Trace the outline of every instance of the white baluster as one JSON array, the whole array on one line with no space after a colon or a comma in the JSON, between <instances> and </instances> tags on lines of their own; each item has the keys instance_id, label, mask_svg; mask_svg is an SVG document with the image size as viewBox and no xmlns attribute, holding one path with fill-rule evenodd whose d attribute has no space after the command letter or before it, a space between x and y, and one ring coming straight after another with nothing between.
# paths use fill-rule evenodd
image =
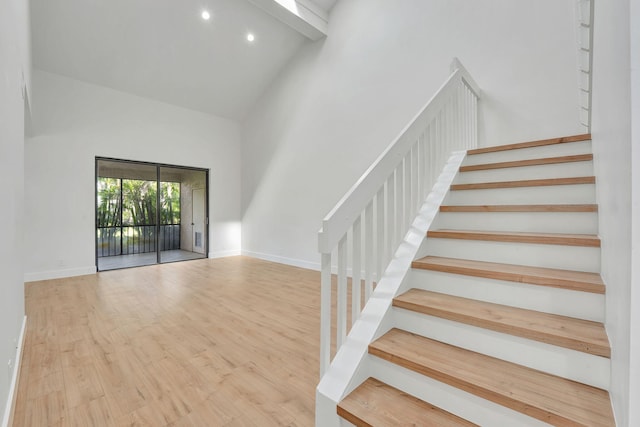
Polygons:
<instances>
[{"instance_id":1,"label":"white baluster","mask_svg":"<svg viewBox=\"0 0 640 427\"><path fill-rule=\"evenodd\" d=\"M395 183L395 169L389 177L386 184L387 190L387 226L386 224L387 232L387 242L389 258L393 258L397 244L397 236L398 234L396 226Z\"/></svg>"},{"instance_id":2,"label":"white baluster","mask_svg":"<svg viewBox=\"0 0 640 427\"><path fill-rule=\"evenodd\" d=\"M324 375L329 366L331 359L331 295L332 291L331 278L331 253L326 254L324 252L321 256L321 297L320 342L320 376Z\"/></svg>"},{"instance_id":3,"label":"white baluster","mask_svg":"<svg viewBox=\"0 0 640 427\"><path fill-rule=\"evenodd\" d=\"M347 313L347 234L345 234L340 241L338 245L338 270L337 293L337 314L336 347L338 349L340 348L346 337Z\"/></svg>"},{"instance_id":4,"label":"white baluster","mask_svg":"<svg viewBox=\"0 0 640 427\"><path fill-rule=\"evenodd\" d=\"M471 145L472 131L472 107L473 93L469 86L465 86L466 92L466 118L465 123L466 135L467 139L465 148L470 150L472 143Z\"/></svg>"},{"instance_id":5,"label":"white baluster","mask_svg":"<svg viewBox=\"0 0 640 427\"><path fill-rule=\"evenodd\" d=\"M352 326L358 318L361 310L361 276L362 272L361 267L361 256L362 232L361 234L362 226L362 220L361 222L362 214L356 220L353 226L352 241L353 250L352 273L352 290L351 294L352 302Z\"/></svg>"},{"instance_id":6,"label":"white baluster","mask_svg":"<svg viewBox=\"0 0 640 427\"><path fill-rule=\"evenodd\" d=\"M395 213L396 211L395 224L396 229L397 243L398 243L404 238L405 230L403 223L404 216L403 203L403 180L404 162L402 161L397 167L395 171L395 200Z\"/></svg>"},{"instance_id":7,"label":"white baluster","mask_svg":"<svg viewBox=\"0 0 640 427\"><path fill-rule=\"evenodd\" d=\"M418 210L419 200L419 196L418 170L419 168L418 163L419 155L418 144L416 140L411 151L412 167L412 171L411 175L412 179L412 193L411 214L409 218L409 226L410 226Z\"/></svg>"},{"instance_id":8,"label":"white baluster","mask_svg":"<svg viewBox=\"0 0 640 427\"><path fill-rule=\"evenodd\" d=\"M417 190L418 198L418 209L424 200L425 194L424 169L425 169L424 162L424 145L425 135L424 131L420 135L418 140L417 147L418 158L417 159L417 178L418 192Z\"/></svg>"},{"instance_id":9,"label":"white baluster","mask_svg":"<svg viewBox=\"0 0 640 427\"><path fill-rule=\"evenodd\" d=\"M370 201L365 210L365 234L364 238L365 242L365 304L369 300L373 287L373 282L374 266L373 262L374 258L374 223L373 214L374 210L373 205L373 201Z\"/></svg>"},{"instance_id":10,"label":"white baluster","mask_svg":"<svg viewBox=\"0 0 640 427\"><path fill-rule=\"evenodd\" d=\"M461 89L462 82L460 78L455 87L454 107L455 115L455 125L454 123L455 140L454 149L460 149L462 146L462 136L461 132L462 114L462 104L461 100L462 92L462 87Z\"/></svg>"},{"instance_id":11,"label":"white baluster","mask_svg":"<svg viewBox=\"0 0 640 427\"><path fill-rule=\"evenodd\" d=\"M422 179L424 183L423 200L425 200L427 196L430 191L432 186L430 182L428 174L429 170L429 153L430 139L432 124L431 126L431 122L426 129L424 135L422 151L423 155L423 170Z\"/></svg>"},{"instance_id":12,"label":"white baluster","mask_svg":"<svg viewBox=\"0 0 640 427\"><path fill-rule=\"evenodd\" d=\"M473 99L473 110L472 108L473 116L473 148L476 148L478 145L478 98L474 96Z\"/></svg>"},{"instance_id":13,"label":"white baluster","mask_svg":"<svg viewBox=\"0 0 640 427\"><path fill-rule=\"evenodd\" d=\"M470 114L471 110L470 106L471 98L470 99L471 94L470 90L466 84L464 86L464 117L463 121L464 121L463 125L464 133L464 144L463 148L466 149L470 148L470 118L471 118Z\"/></svg>"},{"instance_id":14,"label":"white baluster","mask_svg":"<svg viewBox=\"0 0 640 427\"><path fill-rule=\"evenodd\" d=\"M384 270L383 262L384 258L384 249L385 251L384 236L384 186L378 191L376 198L376 262L376 283L379 283L382 277Z\"/></svg>"},{"instance_id":15,"label":"white baluster","mask_svg":"<svg viewBox=\"0 0 640 427\"><path fill-rule=\"evenodd\" d=\"M403 223L403 230L407 230L410 223L410 219L412 211L411 206L411 169L412 165L411 160L411 153L410 150L404 160L404 181L403 198L404 202L403 209L404 214Z\"/></svg>"},{"instance_id":16,"label":"white baluster","mask_svg":"<svg viewBox=\"0 0 640 427\"><path fill-rule=\"evenodd\" d=\"M469 142L469 121L470 117L469 98L469 89L465 83L463 86L464 99L463 112L463 122L461 126L464 133L463 138L464 136L464 144L463 149L467 149Z\"/></svg>"}]
</instances>

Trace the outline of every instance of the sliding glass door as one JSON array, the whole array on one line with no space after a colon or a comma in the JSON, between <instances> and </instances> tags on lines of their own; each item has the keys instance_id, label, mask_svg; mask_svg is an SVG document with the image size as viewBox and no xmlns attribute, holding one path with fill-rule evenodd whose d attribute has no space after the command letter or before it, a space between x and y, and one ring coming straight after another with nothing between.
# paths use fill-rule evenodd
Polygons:
<instances>
[{"instance_id":1,"label":"sliding glass door","mask_svg":"<svg viewBox=\"0 0 640 427\"><path fill-rule=\"evenodd\" d=\"M207 205L207 171L172 167L163 165L159 170L159 178L161 187L160 198L160 210L161 222L160 237L161 241L160 262L168 262L181 260L202 258L206 257L207 251L208 222Z\"/></svg>"},{"instance_id":2,"label":"sliding glass door","mask_svg":"<svg viewBox=\"0 0 640 427\"><path fill-rule=\"evenodd\" d=\"M99 271L202 258L206 258L208 243L208 202L207 198L208 170L105 158L96 158L96 263Z\"/></svg>"}]
</instances>

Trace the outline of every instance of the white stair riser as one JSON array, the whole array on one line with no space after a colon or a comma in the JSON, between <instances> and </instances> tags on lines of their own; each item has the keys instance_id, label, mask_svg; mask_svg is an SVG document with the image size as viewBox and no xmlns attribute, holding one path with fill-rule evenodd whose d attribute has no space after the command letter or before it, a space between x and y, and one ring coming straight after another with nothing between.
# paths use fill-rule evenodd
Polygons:
<instances>
[{"instance_id":1,"label":"white stair riser","mask_svg":"<svg viewBox=\"0 0 640 427\"><path fill-rule=\"evenodd\" d=\"M597 213L591 212L439 212L431 229L435 230L439 229L474 230L506 231L523 232L562 233L587 234L598 234L598 222Z\"/></svg>"},{"instance_id":2,"label":"white stair riser","mask_svg":"<svg viewBox=\"0 0 640 427\"><path fill-rule=\"evenodd\" d=\"M605 296L601 294L512 282L418 269L412 269L406 280L406 290L414 288L482 301L565 316L600 322L604 322L604 306Z\"/></svg>"},{"instance_id":3,"label":"white stair riser","mask_svg":"<svg viewBox=\"0 0 640 427\"><path fill-rule=\"evenodd\" d=\"M531 187L489 189L463 190L450 191L446 197L444 203L446 205L493 205L516 204L591 204L595 203L595 184L578 184L576 185L566 185Z\"/></svg>"},{"instance_id":4,"label":"white stair riser","mask_svg":"<svg viewBox=\"0 0 640 427\"><path fill-rule=\"evenodd\" d=\"M593 162L589 161L578 162L518 167L496 169L475 171L461 172L455 177L454 184L458 184L490 182L558 178L589 176L593 176Z\"/></svg>"},{"instance_id":5,"label":"white stair riser","mask_svg":"<svg viewBox=\"0 0 640 427\"><path fill-rule=\"evenodd\" d=\"M369 355L369 367L371 371L371 376L396 388L467 420L481 426L503 426L538 427L549 426L547 424L510 409L425 376L386 361L377 357Z\"/></svg>"},{"instance_id":6,"label":"white stair riser","mask_svg":"<svg viewBox=\"0 0 640 427\"><path fill-rule=\"evenodd\" d=\"M425 337L541 371L596 387L605 389L609 388L609 381L610 359L540 342L440 318L409 311L398 308L394 308L395 323L396 327Z\"/></svg>"},{"instance_id":7,"label":"white stair riser","mask_svg":"<svg viewBox=\"0 0 640 427\"><path fill-rule=\"evenodd\" d=\"M475 164L484 164L511 161L535 159L592 153L591 145L591 141L581 141L583 142L568 143L520 149L510 150L481 154L467 155L462 164L463 166Z\"/></svg>"},{"instance_id":8,"label":"white stair riser","mask_svg":"<svg viewBox=\"0 0 640 427\"><path fill-rule=\"evenodd\" d=\"M600 248L573 246L500 242L435 238L428 237L425 242L426 255L510 264L591 272L598 272L600 264Z\"/></svg>"}]
</instances>

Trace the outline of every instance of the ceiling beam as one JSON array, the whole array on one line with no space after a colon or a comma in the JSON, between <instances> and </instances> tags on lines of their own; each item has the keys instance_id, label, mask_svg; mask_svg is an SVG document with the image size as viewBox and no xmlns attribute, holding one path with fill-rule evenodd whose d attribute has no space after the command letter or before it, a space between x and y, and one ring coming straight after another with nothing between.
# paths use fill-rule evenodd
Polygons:
<instances>
[{"instance_id":1,"label":"ceiling beam","mask_svg":"<svg viewBox=\"0 0 640 427\"><path fill-rule=\"evenodd\" d=\"M312 40L317 40L327 35L328 19L328 13L311 0L248 0L252 3L302 34Z\"/></svg>"}]
</instances>

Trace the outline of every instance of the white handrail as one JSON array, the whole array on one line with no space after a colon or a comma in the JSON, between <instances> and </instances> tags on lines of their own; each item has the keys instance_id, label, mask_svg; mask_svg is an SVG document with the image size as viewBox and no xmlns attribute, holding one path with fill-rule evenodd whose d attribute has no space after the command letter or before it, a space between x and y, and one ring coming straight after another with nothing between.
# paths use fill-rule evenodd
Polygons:
<instances>
[{"instance_id":1,"label":"white handrail","mask_svg":"<svg viewBox=\"0 0 640 427\"><path fill-rule=\"evenodd\" d=\"M323 220L318 236L318 247L321 254L321 337L320 374L324 375L331 361L331 323L332 267L337 267L336 353L344 340L348 331L347 318L348 274L350 270L352 292L351 325L356 321L362 309L360 299L362 282L364 281L365 305L373 289L374 282L380 279L394 253L451 152L457 150L477 147L477 105L480 95L480 89L459 61L454 59L449 78Z\"/></svg>"},{"instance_id":2,"label":"white handrail","mask_svg":"<svg viewBox=\"0 0 640 427\"><path fill-rule=\"evenodd\" d=\"M425 122L432 122L450 91L455 90L457 82L463 81L476 98L479 98L480 90L466 70L458 60L454 58L455 69L447 80L399 135L386 149L324 218L318 241L320 253L328 253L336 246L340 238L352 223L354 219L372 198L398 162L404 156L424 127Z\"/></svg>"}]
</instances>

